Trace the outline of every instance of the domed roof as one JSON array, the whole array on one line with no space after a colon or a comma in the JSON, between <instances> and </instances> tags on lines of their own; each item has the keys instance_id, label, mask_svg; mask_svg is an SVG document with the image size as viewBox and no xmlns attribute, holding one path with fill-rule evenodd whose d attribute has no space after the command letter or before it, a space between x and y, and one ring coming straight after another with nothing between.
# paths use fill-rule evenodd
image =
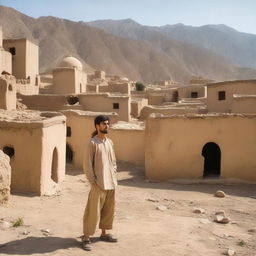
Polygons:
<instances>
[{"instance_id":1,"label":"domed roof","mask_svg":"<svg viewBox=\"0 0 256 256\"><path fill-rule=\"evenodd\" d=\"M65 57L62 61L60 61L57 67L62 67L77 68L77 69L82 71L83 67L82 63L76 58L71 56L67 56L69 57Z\"/></svg>"}]
</instances>

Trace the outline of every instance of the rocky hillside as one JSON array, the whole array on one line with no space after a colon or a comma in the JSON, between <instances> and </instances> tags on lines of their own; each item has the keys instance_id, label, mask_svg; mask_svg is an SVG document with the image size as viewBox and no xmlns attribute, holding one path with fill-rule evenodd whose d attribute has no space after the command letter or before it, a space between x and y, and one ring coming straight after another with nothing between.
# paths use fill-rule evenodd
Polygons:
<instances>
[{"instance_id":1,"label":"rocky hillside","mask_svg":"<svg viewBox=\"0 0 256 256\"><path fill-rule=\"evenodd\" d=\"M201 76L216 80L237 79L242 79L256 77L256 70L250 69L243 69L235 67L234 63L221 56L199 46L188 44L172 39L158 31L152 30L144 32L138 31L139 34L144 36L144 40L137 37L124 38L122 35L114 35L101 29L90 26L83 22L74 22L53 17L42 17L35 19L27 16L11 8L0 6L0 24L3 28L4 34L4 38L13 38L26 37L37 41L40 47L40 72L50 70L66 55L71 54L84 62L86 71L92 68L104 70L110 74L115 74L128 77L133 80L141 80L147 82L172 78L181 82L187 82L192 75ZM136 26L142 26L136 23Z\"/></svg>"}]
</instances>

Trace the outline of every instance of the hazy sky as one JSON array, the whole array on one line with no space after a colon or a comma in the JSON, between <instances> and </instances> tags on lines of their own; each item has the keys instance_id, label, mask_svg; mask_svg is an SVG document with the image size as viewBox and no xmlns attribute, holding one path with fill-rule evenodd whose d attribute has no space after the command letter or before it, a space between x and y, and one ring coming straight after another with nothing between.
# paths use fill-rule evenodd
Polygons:
<instances>
[{"instance_id":1,"label":"hazy sky","mask_svg":"<svg viewBox=\"0 0 256 256\"><path fill-rule=\"evenodd\" d=\"M1 5L12 7L25 14L36 18L40 16L54 16L68 19L76 21L89 21L101 19L120 19L131 18L143 25L153 25L158 26L168 24L182 23L187 25L198 26L209 24L225 24L234 28L240 31L256 34L256 0L0 0Z\"/></svg>"}]
</instances>

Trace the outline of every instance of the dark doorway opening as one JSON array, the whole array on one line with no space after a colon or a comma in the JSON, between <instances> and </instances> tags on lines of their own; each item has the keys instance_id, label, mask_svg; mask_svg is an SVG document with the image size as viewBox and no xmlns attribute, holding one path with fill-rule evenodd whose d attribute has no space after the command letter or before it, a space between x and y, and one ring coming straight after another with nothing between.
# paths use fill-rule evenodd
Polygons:
<instances>
[{"instance_id":1,"label":"dark doorway opening","mask_svg":"<svg viewBox=\"0 0 256 256\"><path fill-rule=\"evenodd\" d=\"M206 178L217 178L220 176L221 170L221 151L219 147L216 143L212 142L210 142L205 144L202 151L202 155L204 158L204 170L203 177Z\"/></svg>"},{"instance_id":2,"label":"dark doorway opening","mask_svg":"<svg viewBox=\"0 0 256 256\"><path fill-rule=\"evenodd\" d=\"M14 157L15 153L15 149L14 148L9 146L6 146L3 148L3 152L9 156L10 158Z\"/></svg>"},{"instance_id":3,"label":"dark doorway opening","mask_svg":"<svg viewBox=\"0 0 256 256\"><path fill-rule=\"evenodd\" d=\"M66 162L68 163L72 163L73 161L73 152L70 146L67 144L66 147Z\"/></svg>"},{"instance_id":4,"label":"dark doorway opening","mask_svg":"<svg viewBox=\"0 0 256 256\"><path fill-rule=\"evenodd\" d=\"M58 155L57 148L55 147L53 152L52 161L51 179L55 182L58 183Z\"/></svg>"}]
</instances>

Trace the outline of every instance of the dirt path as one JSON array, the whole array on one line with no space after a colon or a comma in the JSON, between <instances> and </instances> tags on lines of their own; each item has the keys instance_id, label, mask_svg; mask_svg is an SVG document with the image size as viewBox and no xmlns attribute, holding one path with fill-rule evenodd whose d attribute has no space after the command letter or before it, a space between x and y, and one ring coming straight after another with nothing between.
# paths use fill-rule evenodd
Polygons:
<instances>
[{"instance_id":1,"label":"dirt path","mask_svg":"<svg viewBox=\"0 0 256 256\"><path fill-rule=\"evenodd\" d=\"M89 187L83 174L75 170L69 171L63 184L61 195L52 197L32 197L12 194L10 204L6 207L0 207L0 218L10 222L19 218L24 219L24 225L16 228L12 227L0 230L0 255L68 255L72 256L89 254L97 256L104 255L118 256L145 255L200 256L223 255L229 247L235 249L237 255L256 256L256 185L249 184L235 185L198 184L150 183L144 180L141 168L122 164L119 168L119 186L117 192L117 208L114 233L119 239L118 244L110 244L98 241L99 231L95 234L92 252L86 252L81 249L78 237L81 233L82 227L82 217ZM232 222L226 224L218 224L213 221L215 211L224 210ZM214 192L219 189L224 190L228 195L224 198L217 198L213 196ZM197 214L193 212L195 206L206 210L206 214ZM162 211L157 209L158 205L162 207Z\"/></svg>"}]
</instances>

